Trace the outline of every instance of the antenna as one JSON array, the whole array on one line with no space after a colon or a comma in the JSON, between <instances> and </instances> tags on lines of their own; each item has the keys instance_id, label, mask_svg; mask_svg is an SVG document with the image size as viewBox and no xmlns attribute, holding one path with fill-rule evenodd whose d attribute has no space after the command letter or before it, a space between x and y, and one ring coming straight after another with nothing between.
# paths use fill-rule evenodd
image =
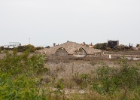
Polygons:
<instances>
[{"instance_id":1,"label":"antenna","mask_svg":"<svg viewBox=\"0 0 140 100\"><path fill-rule=\"evenodd\" d=\"M30 37L29 39L29 45L30 43Z\"/></svg>"}]
</instances>

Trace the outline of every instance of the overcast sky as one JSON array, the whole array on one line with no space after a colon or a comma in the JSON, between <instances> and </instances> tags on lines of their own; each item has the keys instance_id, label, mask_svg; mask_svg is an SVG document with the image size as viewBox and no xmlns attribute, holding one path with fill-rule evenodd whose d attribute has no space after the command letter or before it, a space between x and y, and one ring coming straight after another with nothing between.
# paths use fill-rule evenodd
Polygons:
<instances>
[{"instance_id":1,"label":"overcast sky","mask_svg":"<svg viewBox=\"0 0 140 100\"><path fill-rule=\"evenodd\" d=\"M5 45L10 43L8 42L19 42L23 45L29 43L29 37L32 45L38 46L44 46L51 45L55 42L60 44L66 42L67 40L76 42L81 43L83 42L96 44L97 43L107 42L109 40L119 40L121 45L122 44L128 45L130 43L134 45L134 46L138 43L140 43L140 0L0 0L0 45Z\"/></svg>"}]
</instances>

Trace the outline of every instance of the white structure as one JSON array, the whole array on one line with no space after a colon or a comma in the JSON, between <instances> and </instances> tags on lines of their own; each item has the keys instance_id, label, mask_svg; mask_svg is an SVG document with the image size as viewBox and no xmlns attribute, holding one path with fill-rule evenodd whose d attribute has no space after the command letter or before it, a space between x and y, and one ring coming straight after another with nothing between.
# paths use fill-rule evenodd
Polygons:
<instances>
[{"instance_id":1,"label":"white structure","mask_svg":"<svg viewBox=\"0 0 140 100\"><path fill-rule=\"evenodd\" d=\"M111 59L112 58L110 54L109 55L109 59Z\"/></svg>"},{"instance_id":2,"label":"white structure","mask_svg":"<svg viewBox=\"0 0 140 100\"><path fill-rule=\"evenodd\" d=\"M21 43L17 42L9 42L9 45L4 45L4 48L10 48L11 49L16 47L21 46Z\"/></svg>"},{"instance_id":3,"label":"white structure","mask_svg":"<svg viewBox=\"0 0 140 100\"><path fill-rule=\"evenodd\" d=\"M9 48L9 45L4 45L4 48Z\"/></svg>"}]
</instances>

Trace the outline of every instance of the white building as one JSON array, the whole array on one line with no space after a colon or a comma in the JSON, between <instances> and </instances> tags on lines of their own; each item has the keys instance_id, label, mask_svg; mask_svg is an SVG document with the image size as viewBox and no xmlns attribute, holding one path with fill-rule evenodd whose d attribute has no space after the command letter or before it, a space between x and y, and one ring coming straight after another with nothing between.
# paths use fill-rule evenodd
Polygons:
<instances>
[{"instance_id":1,"label":"white building","mask_svg":"<svg viewBox=\"0 0 140 100\"><path fill-rule=\"evenodd\" d=\"M4 45L4 48L10 48L11 49L16 47L21 46L21 43L17 42L9 42L9 45Z\"/></svg>"}]
</instances>

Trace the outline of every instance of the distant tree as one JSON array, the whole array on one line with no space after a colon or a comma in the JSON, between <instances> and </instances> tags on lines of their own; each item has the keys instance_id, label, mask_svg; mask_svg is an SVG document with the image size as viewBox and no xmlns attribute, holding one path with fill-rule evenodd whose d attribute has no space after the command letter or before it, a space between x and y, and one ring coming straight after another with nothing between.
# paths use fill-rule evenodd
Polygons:
<instances>
[{"instance_id":1,"label":"distant tree","mask_svg":"<svg viewBox=\"0 0 140 100\"><path fill-rule=\"evenodd\" d=\"M50 46L46 46L45 48L50 48Z\"/></svg>"},{"instance_id":2,"label":"distant tree","mask_svg":"<svg viewBox=\"0 0 140 100\"><path fill-rule=\"evenodd\" d=\"M18 52L22 52L28 50L30 50L30 52L35 52L36 49L33 45L29 44L28 45L22 46L17 47Z\"/></svg>"},{"instance_id":3,"label":"distant tree","mask_svg":"<svg viewBox=\"0 0 140 100\"><path fill-rule=\"evenodd\" d=\"M106 50L107 46L107 43L98 43L94 45L94 47L95 49L99 49Z\"/></svg>"},{"instance_id":4,"label":"distant tree","mask_svg":"<svg viewBox=\"0 0 140 100\"><path fill-rule=\"evenodd\" d=\"M137 44L136 47L140 47L140 44Z\"/></svg>"},{"instance_id":5,"label":"distant tree","mask_svg":"<svg viewBox=\"0 0 140 100\"><path fill-rule=\"evenodd\" d=\"M122 44L118 46L122 49L123 49L126 47Z\"/></svg>"},{"instance_id":6,"label":"distant tree","mask_svg":"<svg viewBox=\"0 0 140 100\"><path fill-rule=\"evenodd\" d=\"M40 50L44 48L42 47L38 46L40 47L36 47L35 46L36 50Z\"/></svg>"},{"instance_id":7,"label":"distant tree","mask_svg":"<svg viewBox=\"0 0 140 100\"><path fill-rule=\"evenodd\" d=\"M4 46L0 46L1 50L4 50Z\"/></svg>"},{"instance_id":8,"label":"distant tree","mask_svg":"<svg viewBox=\"0 0 140 100\"><path fill-rule=\"evenodd\" d=\"M33 45L29 44L25 46L27 50L28 48L30 51L31 52L35 52L36 49Z\"/></svg>"}]
</instances>

